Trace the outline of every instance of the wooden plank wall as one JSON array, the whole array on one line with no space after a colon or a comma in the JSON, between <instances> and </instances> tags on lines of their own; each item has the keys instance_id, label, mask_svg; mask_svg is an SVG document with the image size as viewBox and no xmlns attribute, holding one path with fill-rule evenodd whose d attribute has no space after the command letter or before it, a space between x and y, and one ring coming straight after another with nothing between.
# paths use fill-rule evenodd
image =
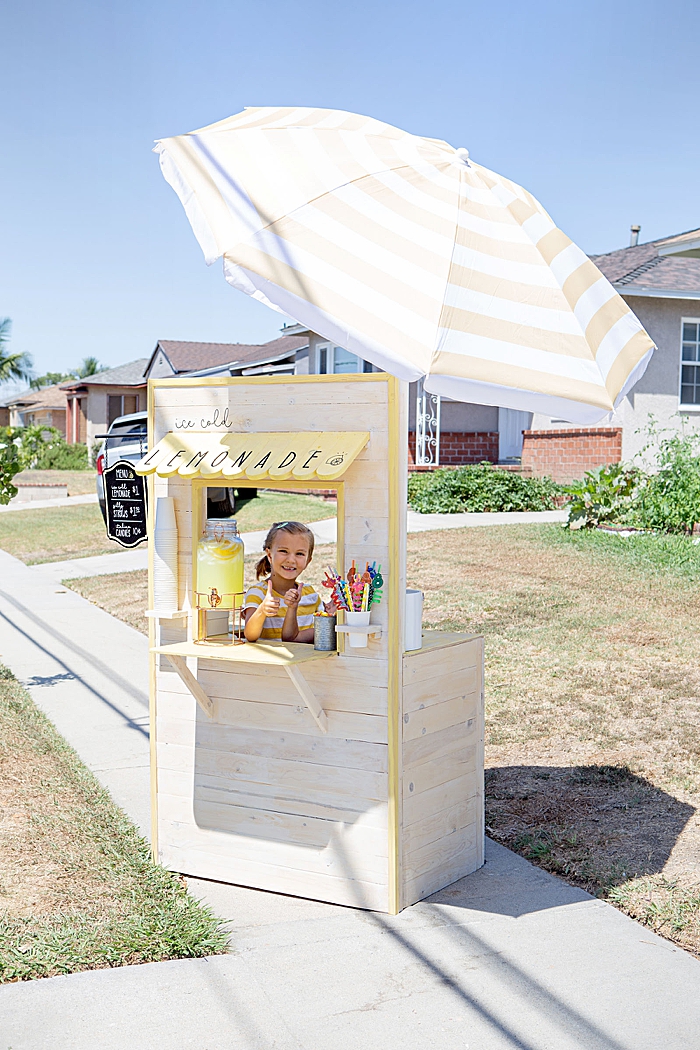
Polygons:
<instances>
[{"instance_id":1,"label":"wooden plank wall","mask_svg":"<svg viewBox=\"0 0 700 1050\"><path fill-rule=\"evenodd\" d=\"M159 856L166 866L184 873L377 910L388 910L387 720L388 686L387 601L373 610L373 621L383 624L383 636L364 649L298 666L328 714L329 733L322 735L283 669L248 665L236 671L229 662L206 660L189 661L190 668L216 704L214 720L207 719L176 674L162 661L157 670L156 735ZM385 580L406 570L389 543L389 385L388 381L334 383L332 397L326 384L256 383L191 387L154 384L156 441L175 426L176 419L211 418L214 409L228 409L233 431L369 430L372 439L345 475L345 550L347 559L379 561ZM180 548L180 599L192 591L192 485L177 477L156 480L156 495L175 495ZM161 642L183 638L181 626L161 626Z\"/></svg>"},{"instance_id":2,"label":"wooden plank wall","mask_svg":"<svg viewBox=\"0 0 700 1050\"><path fill-rule=\"evenodd\" d=\"M410 905L475 870L483 864L483 639L475 638L443 647L425 649L404 655L402 723L403 777L402 852L403 907Z\"/></svg>"}]
</instances>

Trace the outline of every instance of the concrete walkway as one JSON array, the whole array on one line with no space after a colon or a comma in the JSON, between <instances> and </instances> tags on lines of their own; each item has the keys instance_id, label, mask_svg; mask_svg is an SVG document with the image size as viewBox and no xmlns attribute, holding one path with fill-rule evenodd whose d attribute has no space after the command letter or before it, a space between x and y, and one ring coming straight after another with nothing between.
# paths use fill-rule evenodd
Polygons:
<instances>
[{"instance_id":1,"label":"concrete walkway","mask_svg":"<svg viewBox=\"0 0 700 1050\"><path fill-rule=\"evenodd\" d=\"M421 515L408 510L408 532L414 532L458 528L518 524L528 524L567 521L567 511L496 513L434 514ZM52 579L58 581L80 577L109 574L147 568L147 548L143 546L131 551L43 564L31 567L36 571L51 575ZM337 523L336 517L310 523L317 544L336 543ZM242 533L246 554L262 553L264 541L268 530Z\"/></svg>"},{"instance_id":2,"label":"concrete walkway","mask_svg":"<svg viewBox=\"0 0 700 1050\"><path fill-rule=\"evenodd\" d=\"M118 1050L466 1050L698 1050L700 1025L700 962L604 904L550 876L501 847L488 842L486 866L480 871L394 918L190 878L190 890L232 923L232 952L228 956L104 970L0 987L0 1050ZM143 636L59 585L50 577L0 552L0 660L9 666L142 830L148 825L147 719L147 642Z\"/></svg>"},{"instance_id":3,"label":"concrete walkway","mask_svg":"<svg viewBox=\"0 0 700 1050\"><path fill-rule=\"evenodd\" d=\"M84 494L65 497L51 498L43 500L35 500L20 502L11 501L8 505L0 505L0 513L5 513L19 511L63 507L83 504L98 503L96 492L92 494Z\"/></svg>"}]
</instances>

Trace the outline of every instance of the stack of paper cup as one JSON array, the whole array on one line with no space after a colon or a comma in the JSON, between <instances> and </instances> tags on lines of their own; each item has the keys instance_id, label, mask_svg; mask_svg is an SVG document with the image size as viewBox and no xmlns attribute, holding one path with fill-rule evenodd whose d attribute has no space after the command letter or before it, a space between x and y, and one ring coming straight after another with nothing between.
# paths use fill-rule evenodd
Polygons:
<instances>
[{"instance_id":1,"label":"stack of paper cup","mask_svg":"<svg viewBox=\"0 0 700 1050\"><path fill-rule=\"evenodd\" d=\"M178 538L173 497L158 497L156 504L154 539L154 603L155 611L162 612L176 611L178 607Z\"/></svg>"}]
</instances>

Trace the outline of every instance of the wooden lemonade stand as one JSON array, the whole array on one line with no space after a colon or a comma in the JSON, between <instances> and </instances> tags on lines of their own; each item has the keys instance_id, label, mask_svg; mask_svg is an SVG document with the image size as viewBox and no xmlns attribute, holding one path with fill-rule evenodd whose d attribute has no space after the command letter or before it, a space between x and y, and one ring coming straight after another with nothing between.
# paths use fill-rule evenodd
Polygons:
<instances>
[{"instance_id":1,"label":"wooden lemonade stand","mask_svg":"<svg viewBox=\"0 0 700 1050\"><path fill-rule=\"evenodd\" d=\"M136 471L150 477L150 537L158 499L173 497L177 530L178 608L163 611L154 583L154 542L150 540L151 706L152 814L154 855L167 867L185 874L394 914L483 865L483 642L479 636L424 631L422 648L405 653L407 414L407 386L385 372L324 376L168 379L149 382L149 450ZM338 490L337 564L341 573L351 559L380 563L385 582L381 604L373 608L366 647L350 648L341 632L337 652L318 652L309 644L275 642L198 644L193 572L197 542L204 526L207 484Z\"/></svg>"}]
</instances>

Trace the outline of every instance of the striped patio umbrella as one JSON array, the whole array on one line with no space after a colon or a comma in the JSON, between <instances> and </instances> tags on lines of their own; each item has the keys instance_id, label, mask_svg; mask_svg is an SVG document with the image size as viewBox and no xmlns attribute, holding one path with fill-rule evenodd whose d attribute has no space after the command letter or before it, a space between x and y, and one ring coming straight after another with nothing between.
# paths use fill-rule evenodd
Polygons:
<instances>
[{"instance_id":1,"label":"striped patio umbrella","mask_svg":"<svg viewBox=\"0 0 700 1050\"><path fill-rule=\"evenodd\" d=\"M334 110L287 108L250 108L230 118L184 135L157 141L163 175L178 194L209 264L222 256L226 281L388 372L411 382L424 376L427 390L464 401L539 412L586 424L603 419L641 376L655 347L633 313L591 261L554 223L529 191L472 161L467 152L439 140L415 136L371 118Z\"/></svg>"}]
</instances>

